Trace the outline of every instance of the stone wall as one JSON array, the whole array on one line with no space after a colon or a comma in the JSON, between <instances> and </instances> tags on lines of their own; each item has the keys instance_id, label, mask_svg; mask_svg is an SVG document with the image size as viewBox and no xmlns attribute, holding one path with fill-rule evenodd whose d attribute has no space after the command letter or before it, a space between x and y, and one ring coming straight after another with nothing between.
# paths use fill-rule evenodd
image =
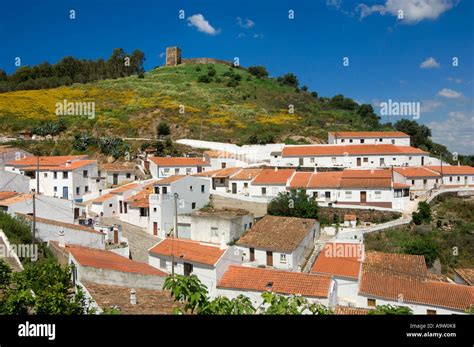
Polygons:
<instances>
[{"instance_id":1,"label":"stone wall","mask_svg":"<svg viewBox=\"0 0 474 347\"><path fill-rule=\"evenodd\" d=\"M181 62L185 64L225 64L231 66L232 64L231 62L217 59L211 58L192 58L188 59L182 59Z\"/></svg>"},{"instance_id":2,"label":"stone wall","mask_svg":"<svg viewBox=\"0 0 474 347\"><path fill-rule=\"evenodd\" d=\"M335 214L339 215L340 223L342 224L344 220L344 215L349 214L356 215L358 220L362 222L381 223L396 219L402 216L397 212L366 209L337 208L324 207L320 207L318 215L322 223L327 222L332 223Z\"/></svg>"}]
</instances>

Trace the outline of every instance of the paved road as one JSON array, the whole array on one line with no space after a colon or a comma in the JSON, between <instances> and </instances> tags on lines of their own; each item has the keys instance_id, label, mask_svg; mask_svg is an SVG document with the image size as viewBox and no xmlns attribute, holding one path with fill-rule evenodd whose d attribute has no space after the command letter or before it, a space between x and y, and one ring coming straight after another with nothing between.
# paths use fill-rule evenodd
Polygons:
<instances>
[{"instance_id":1,"label":"paved road","mask_svg":"<svg viewBox=\"0 0 474 347\"><path fill-rule=\"evenodd\" d=\"M116 224L122 226L122 230L123 236L127 238L129 242L131 256L133 260L144 262L148 263L148 249L157 243L160 239L154 236L147 233L144 229L122 221L116 218L110 217L112 218L102 218L103 223L108 224Z\"/></svg>"}]
</instances>

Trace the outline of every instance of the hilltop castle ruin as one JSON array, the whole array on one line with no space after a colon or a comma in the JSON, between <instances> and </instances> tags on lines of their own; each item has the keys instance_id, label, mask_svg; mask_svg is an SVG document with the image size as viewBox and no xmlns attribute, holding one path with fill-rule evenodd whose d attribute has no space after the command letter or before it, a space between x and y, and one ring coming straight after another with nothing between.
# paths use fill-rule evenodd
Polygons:
<instances>
[{"instance_id":1,"label":"hilltop castle ruin","mask_svg":"<svg viewBox=\"0 0 474 347\"><path fill-rule=\"evenodd\" d=\"M232 62L211 58L198 58L182 59L181 54L181 49L176 46L172 47L166 47L166 64L165 66L169 67L173 67L182 64L224 64L232 66Z\"/></svg>"}]
</instances>

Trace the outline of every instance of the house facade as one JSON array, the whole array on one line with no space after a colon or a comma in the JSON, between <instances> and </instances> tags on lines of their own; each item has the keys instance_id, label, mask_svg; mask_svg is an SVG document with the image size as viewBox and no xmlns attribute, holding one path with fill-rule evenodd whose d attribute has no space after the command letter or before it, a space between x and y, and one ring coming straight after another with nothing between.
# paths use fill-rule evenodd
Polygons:
<instances>
[{"instance_id":1,"label":"house facade","mask_svg":"<svg viewBox=\"0 0 474 347\"><path fill-rule=\"evenodd\" d=\"M153 178L157 179L164 178L175 175L190 175L198 173L205 171L210 170L211 166L204 158L196 158L174 157L149 157L149 169L151 174Z\"/></svg>"},{"instance_id":2,"label":"house facade","mask_svg":"<svg viewBox=\"0 0 474 347\"><path fill-rule=\"evenodd\" d=\"M328 144L339 144L343 145L352 144L391 144L399 146L410 146L410 136L402 132L396 131L384 131L380 132L328 132Z\"/></svg>"}]
</instances>

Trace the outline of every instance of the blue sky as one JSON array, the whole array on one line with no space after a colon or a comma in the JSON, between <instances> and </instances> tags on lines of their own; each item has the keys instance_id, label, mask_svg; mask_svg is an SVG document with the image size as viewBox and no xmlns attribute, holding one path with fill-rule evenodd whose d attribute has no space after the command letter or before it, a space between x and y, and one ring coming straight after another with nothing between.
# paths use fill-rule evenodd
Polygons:
<instances>
[{"instance_id":1,"label":"blue sky","mask_svg":"<svg viewBox=\"0 0 474 347\"><path fill-rule=\"evenodd\" d=\"M145 52L147 60L145 66L147 70L164 63L165 46L178 45L183 49L183 57L212 57L229 60L239 56L241 66L265 65L273 77L293 71L303 84L325 97L341 93L363 103L373 103L377 112L381 101L421 102L421 115L418 121L432 127L434 140L459 153L474 153L473 67L474 39L474 0L365 0L250 1L226 2L214 0L149 1L61 0L57 1L19 0L2 3L0 14L0 67L10 73L15 70L14 59L19 56L23 65L31 65L47 61L53 63L68 55L83 58L107 57L115 47L121 47L130 52L136 48ZM401 117L391 116L382 120L395 122ZM69 10L75 10L76 19L69 19ZM349 57L349 66L343 67L343 57ZM452 66L453 56L458 58L459 66ZM294 19L288 18L289 10L294 10ZM184 19L179 18L179 10L184 10ZM398 19L399 10L403 10L403 18Z\"/></svg>"}]
</instances>

